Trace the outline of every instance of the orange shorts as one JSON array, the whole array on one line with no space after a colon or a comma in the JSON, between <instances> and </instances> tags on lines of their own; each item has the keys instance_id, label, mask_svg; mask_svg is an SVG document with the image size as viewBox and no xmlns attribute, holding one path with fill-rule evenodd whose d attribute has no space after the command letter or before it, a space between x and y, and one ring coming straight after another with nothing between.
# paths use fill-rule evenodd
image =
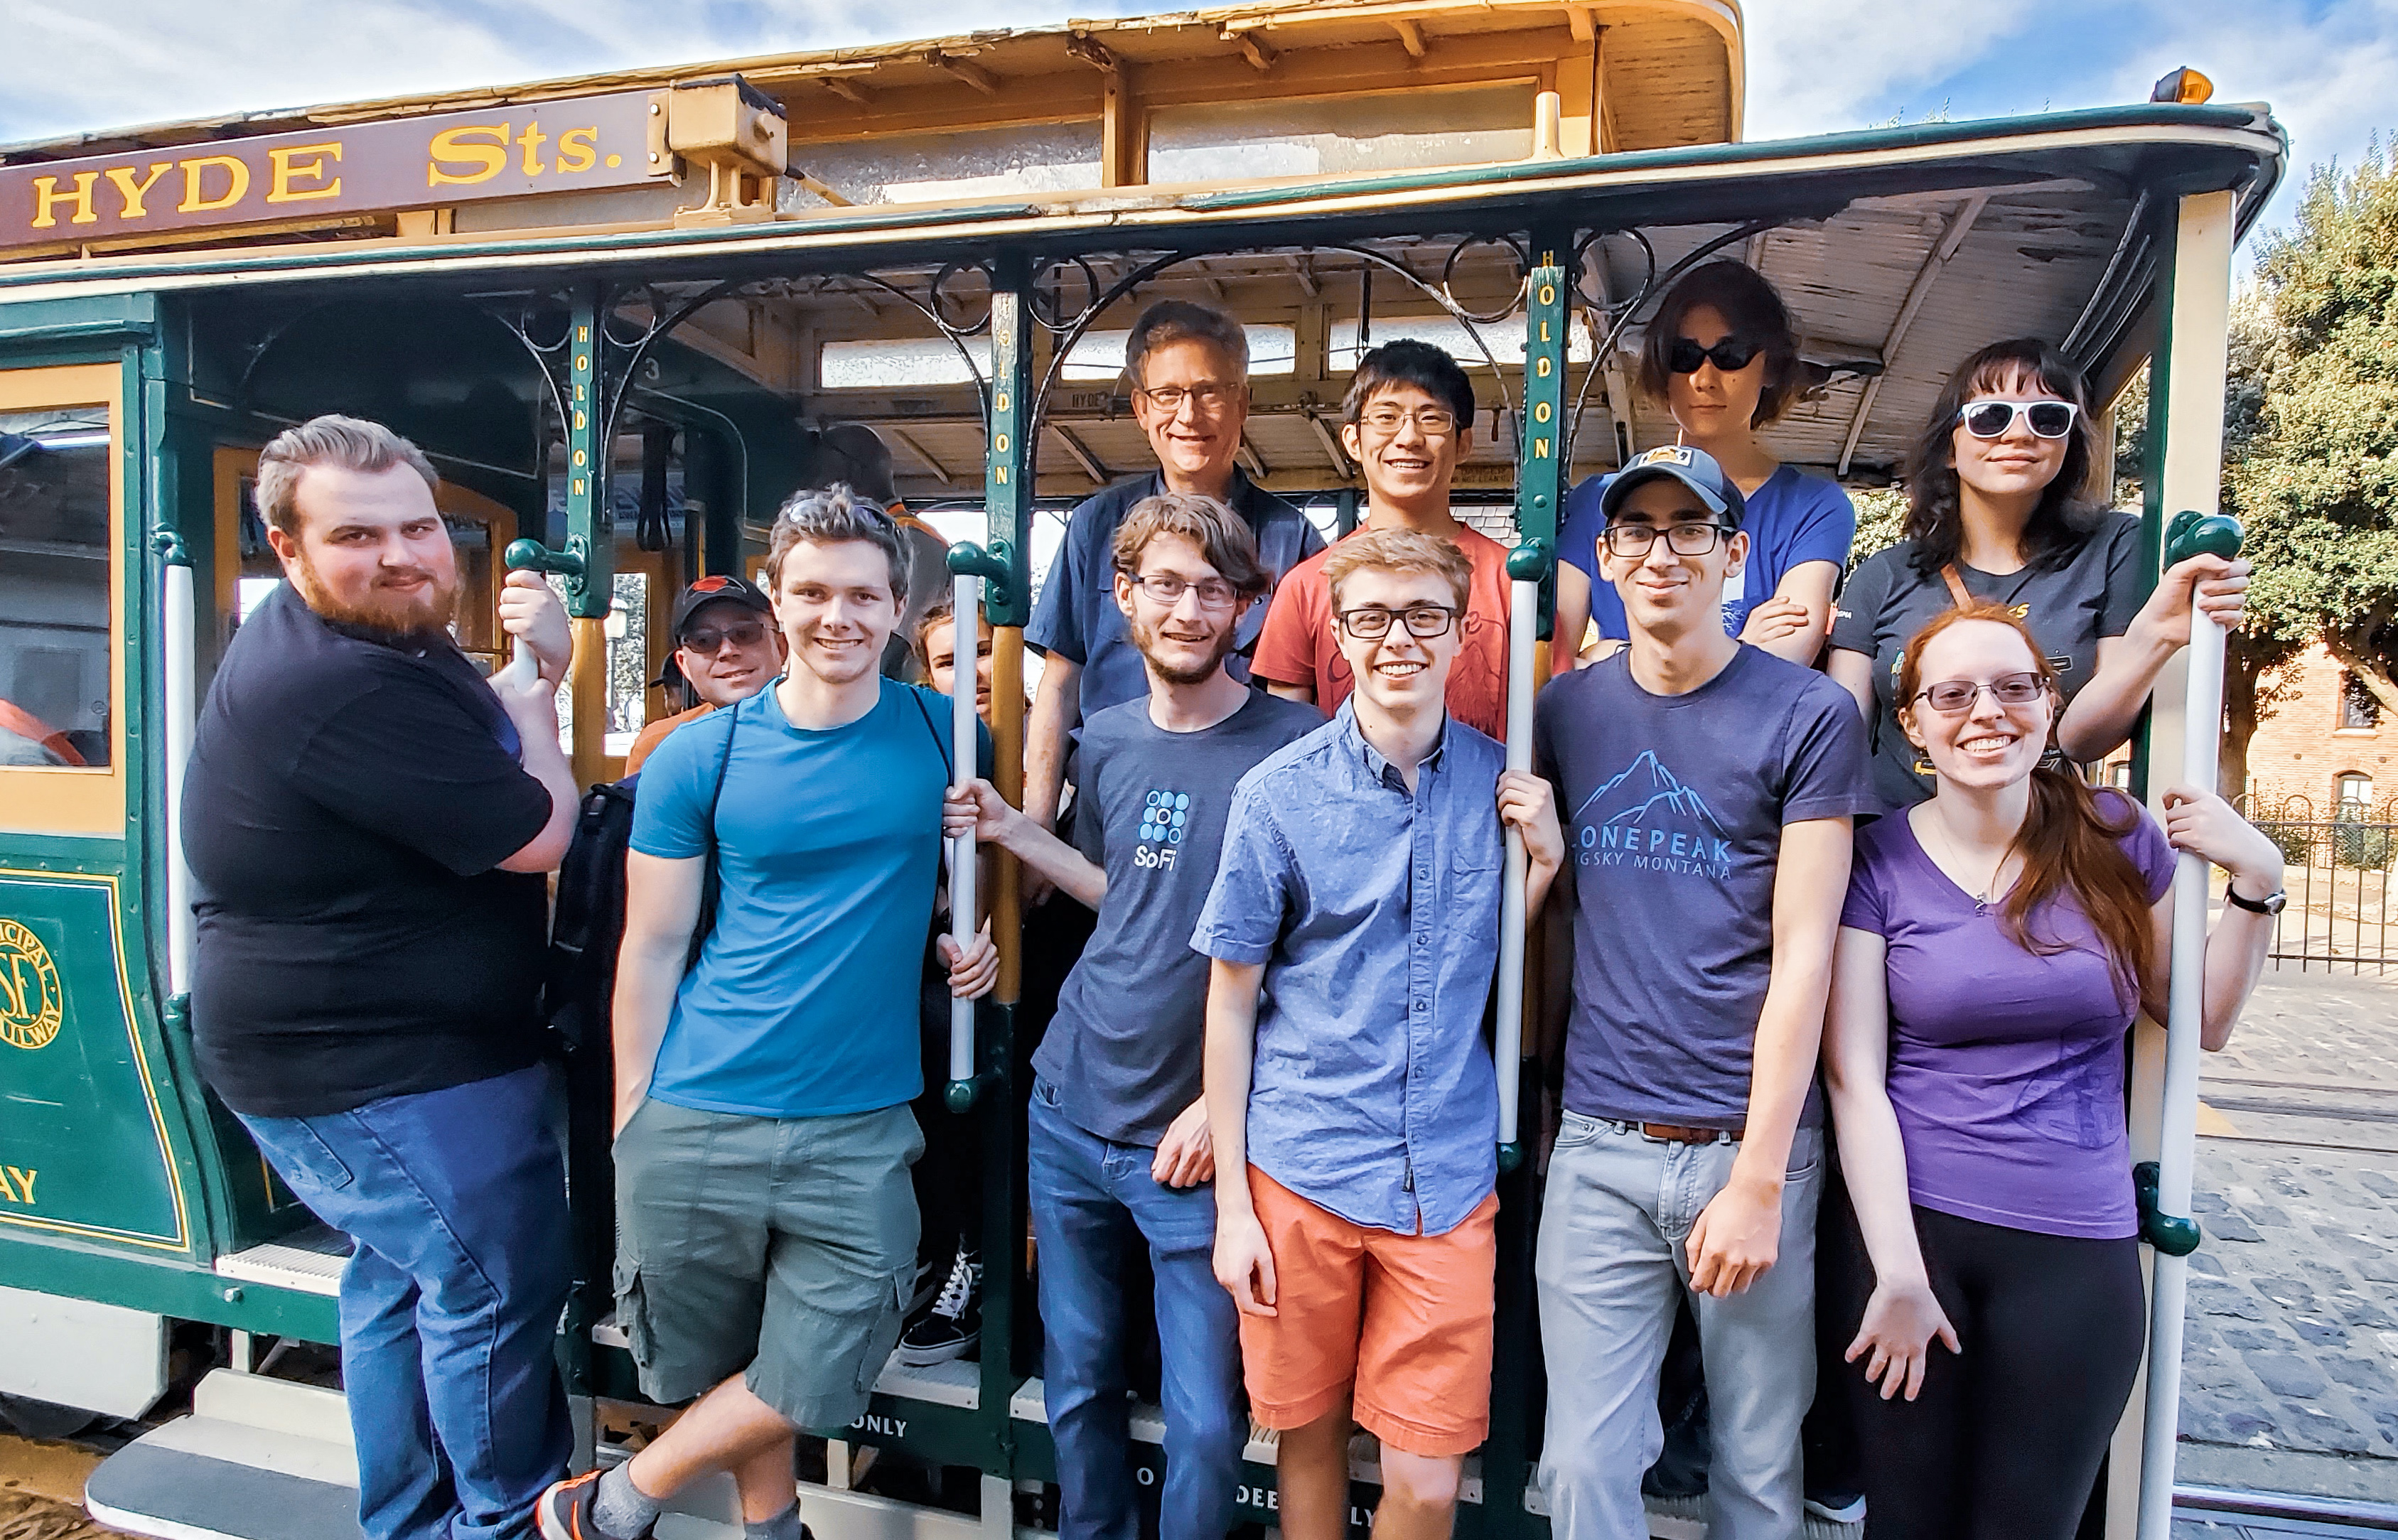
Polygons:
<instances>
[{"instance_id":1,"label":"orange shorts","mask_svg":"<svg viewBox=\"0 0 2398 1540\"><path fill-rule=\"evenodd\" d=\"M1439 1236L1405 1236L1353 1223L1291 1192L1252 1166L1249 1172L1252 1200L1272 1253L1276 1285L1275 1317L1239 1317L1245 1379L1254 1413L1268 1428L1291 1429L1315 1422L1352 1394L1354 1421L1390 1447L1421 1455L1462 1455L1480 1446L1488 1437L1495 1294L1495 1195L1488 1196L1462 1224Z\"/></svg>"}]
</instances>

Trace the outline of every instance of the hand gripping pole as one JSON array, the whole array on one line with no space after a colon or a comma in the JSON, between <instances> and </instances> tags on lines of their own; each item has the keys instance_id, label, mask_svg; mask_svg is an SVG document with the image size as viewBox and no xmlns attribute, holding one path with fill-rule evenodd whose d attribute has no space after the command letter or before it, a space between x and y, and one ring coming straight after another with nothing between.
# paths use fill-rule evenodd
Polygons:
<instances>
[{"instance_id":1,"label":"hand gripping pole","mask_svg":"<svg viewBox=\"0 0 2398 1540\"><path fill-rule=\"evenodd\" d=\"M1514 1171L1521 1164L1523 1150L1518 1135L1527 940L1529 859L1522 835L1511 826L1506 830L1497 985L1495 1059L1499 1101L1499 1167L1502 1172ZM1507 558L1510 589L1505 763L1509 770L1530 771L1531 741L1541 586L1552 560L1549 541L1534 537L1515 547Z\"/></svg>"},{"instance_id":2,"label":"hand gripping pole","mask_svg":"<svg viewBox=\"0 0 2398 1540\"><path fill-rule=\"evenodd\" d=\"M955 671L952 683L952 790L963 790L975 777L978 760L979 731L973 669L979 627L983 579L1004 585L1009 572L1001 557L967 541L950 547L946 561L951 575ZM971 944L978 930L977 843L971 827L951 840L948 855L951 939L961 950ZM975 1105L980 1087L975 1065L976 1001L951 996L950 1072L943 1101L951 1112L963 1114Z\"/></svg>"},{"instance_id":3,"label":"hand gripping pole","mask_svg":"<svg viewBox=\"0 0 2398 1540\"><path fill-rule=\"evenodd\" d=\"M2135 1183L2142 1197L2142 1232L2154 1250L2137 1535L2143 1540L2166 1540L2170 1537L2187 1290L2187 1256L2198 1245L2198 1225L2189 1219L2203 994L2209 863L2200 855L2180 853L2173 884L2173 925L2160 1146L2152 1199L2147 1181ZM2224 632L2193 606L2185 702L2182 781L2205 792L2216 787L2225 653ZM2183 511L2169 521L2162 561L2168 568L2197 553L2236 557L2243 538L2241 525L2229 516Z\"/></svg>"},{"instance_id":4,"label":"hand gripping pole","mask_svg":"<svg viewBox=\"0 0 2398 1540\"><path fill-rule=\"evenodd\" d=\"M553 552L537 540L521 538L512 541L505 549L503 560L506 567L563 575L572 580L581 578L586 568L581 556L573 552ZM519 687L530 687L539 675L539 662L532 650L519 639L514 644L511 658L502 670L502 676Z\"/></svg>"}]
</instances>

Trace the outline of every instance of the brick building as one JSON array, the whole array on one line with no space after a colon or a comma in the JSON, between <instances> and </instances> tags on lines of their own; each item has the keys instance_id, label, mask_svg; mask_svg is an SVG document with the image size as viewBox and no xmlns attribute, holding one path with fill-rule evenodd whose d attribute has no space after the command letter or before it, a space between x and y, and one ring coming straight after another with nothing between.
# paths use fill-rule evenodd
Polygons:
<instances>
[{"instance_id":1,"label":"brick building","mask_svg":"<svg viewBox=\"0 0 2398 1540\"><path fill-rule=\"evenodd\" d=\"M2378 810L2398 795L2398 721L2389 720L2377 699L2335 659L2324 646L2317 642L2270 679L2280 682L2280 698L2262 718L2248 749L2249 792L2257 804L2270 805L2303 795L2318 818L2333 817L2341 805Z\"/></svg>"}]
</instances>

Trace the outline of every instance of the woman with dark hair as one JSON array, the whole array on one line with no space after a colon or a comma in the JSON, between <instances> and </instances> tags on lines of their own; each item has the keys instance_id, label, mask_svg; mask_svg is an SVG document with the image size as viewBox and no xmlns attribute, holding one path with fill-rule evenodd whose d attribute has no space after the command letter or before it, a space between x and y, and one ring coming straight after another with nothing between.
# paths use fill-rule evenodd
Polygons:
<instances>
[{"instance_id":1,"label":"woman with dark hair","mask_svg":"<svg viewBox=\"0 0 2398 1540\"><path fill-rule=\"evenodd\" d=\"M1832 593L1853 540L1856 513L1838 485L1779 462L1759 435L1796 401L1802 385L1796 331L1787 307L1768 280L1739 262L1720 261L1696 267L1669 289L1646 331L1639 373L1641 390L1669 407L1682 441L1710 454L1744 493L1749 554L1726 578L1722 614L1727 633L1805 666L1813 667L1830 624ZM1602 656L1628 635L1621 602L1610 585L1596 580L1604 476L1588 479L1567 497L1560 537L1556 630L1560 669L1581 646L1588 621L1596 621Z\"/></svg>"},{"instance_id":2,"label":"woman with dark hair","mask_svg":"<svg viewBox=\"0 0 2398 1540\"><path fill-rule=\"evenodd\" d=\"M2138 1369L2146 1317L2125 1116L2125 1035L2137 1009L2163 1020L2176 850L2227 868L2230 899L2204 947L2202 1044L2222 1047L2263 966L2283 870L2280 851L2217 796L2182 786L2166 790L2162 828L2133 799L2041 764L2060 710L2057 675L2028 625L2005 605L1974 599L1937 615L1907 639L1896 687L1899 728L1933 767L1933 797L1860 831L1835 953L1823 1063L1849 1202L1825 1213L1826 1317L1854 1324L1848 1379L1865 1466L1868 1539L2069 1540Z\"/></svg>"},{"instance_id":3,"label":"woman with dark hair","mask_svg":"<svg viewBox=\"0 0 2398 1540\"><path fill-rule=\"evenodd\" d=\"M2082 500L2095 453L2088 399L2080 374L2061 354L2037 339L2015 339L1987 345L1955 371L1912 449L1906 478L1909 505L1900 543L1860 562L1849 581L1833 625L1826 672L1851 691L1874 735L1875 791L1890 808L1908 807L1932 794L1933 771L1897 723L1903 642L1936 614L1972 599L1997 602L2022 619L2058 677L2063 708L2056 745L2069 761L2095 762L2125 741L2164 664L2189 641L2192 603L2226 628L2239 625L2250 564L2202 554L2176 565L2143 601L2139 520Z\"/></svg>"}]
</instances>

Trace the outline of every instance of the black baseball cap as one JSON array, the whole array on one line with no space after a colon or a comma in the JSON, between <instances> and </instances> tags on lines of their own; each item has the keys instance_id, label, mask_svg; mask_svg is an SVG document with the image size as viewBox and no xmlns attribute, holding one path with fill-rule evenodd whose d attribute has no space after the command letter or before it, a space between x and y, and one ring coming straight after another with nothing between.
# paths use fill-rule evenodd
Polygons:
<instances>
[{"instance_id":1,"label":"black baseball cap","mask_svg":"<svg viewBox=\"0 0 2398 1540\"><path fill-rule=\"evenodd\" d=\"M723 602L738 605L771 620L772 607L765 595L753 585L739 577L727 574L711 574L700 578L686 588L679 601L673 617L671 634L678 644L688 623L698 611L711 603Z\"/></svg>"},{"instance_id":2,"label":"black baseball cap","mask_svg":"<svg viewBox=\"0 0 2398 1540\"><path fill-rule=\"evenodd\" d=\"M1745 500L1740 491L1711 455L1690 445L1659 446L1639 455L1610 480L1601 496L1602 519L1612 519L1633 490L1649 481L1668 478L1684 485L1699 498L1704 507L1733 531L1741 529L1745 517Z\"/></svg>"}]
</instances>

